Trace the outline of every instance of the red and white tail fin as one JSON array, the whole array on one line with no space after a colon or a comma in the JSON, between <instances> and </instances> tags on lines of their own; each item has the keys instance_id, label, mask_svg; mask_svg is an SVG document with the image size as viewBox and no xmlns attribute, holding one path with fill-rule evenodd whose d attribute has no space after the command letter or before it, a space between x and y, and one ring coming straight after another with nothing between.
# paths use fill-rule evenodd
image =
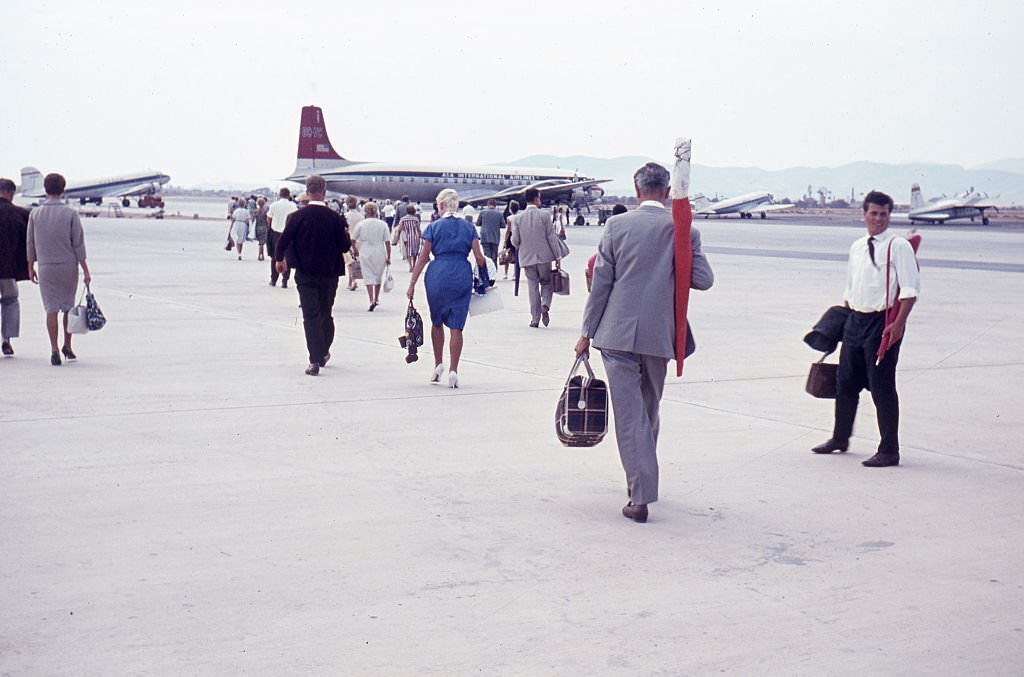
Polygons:
<instances>
[{"instance_id":1,"label":"red and white tail fin","mask_svg":"<svg viewBox=\"0 0 1024 677\"><path fill-rule=\"evenodd\" d=\"M297 155L296 174L301 170L313 170L321 168L337 166L348 162L335 151L328 137L321 109L315 105L302 107Z\"/></svg>"}]
</instances>

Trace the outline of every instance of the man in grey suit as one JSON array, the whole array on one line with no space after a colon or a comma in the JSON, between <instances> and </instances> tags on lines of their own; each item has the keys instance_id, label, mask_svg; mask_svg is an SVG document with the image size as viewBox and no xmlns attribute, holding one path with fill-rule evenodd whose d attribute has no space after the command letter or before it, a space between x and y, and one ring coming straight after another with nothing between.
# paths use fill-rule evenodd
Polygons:
<instances>
[{"instance_id":1,"label":"man in grey suit","mask_svg":"<svg viewBox=\"0 0 1024 677\"><path fill-rule=\"evenodd\" d=\"M669 195L670 175L665 168L655 163L647 163L633 175L640 208L608 219L598 249L591 292L584 313L581 336L575 347L577 355L589 352L590 342L601 352L608 379L620 457L627 477L629 501L622 511L625 517L644 523L648 517L647 505L658 500L658 467L656 449L659 427L659 409L669 360L675 356L674 224L671 211L663 205ZM708 261L702 253L699 231L691 229L692 265L690 288L705 290L711 288L714 278ZM686 356L694 351L691 332L687 331Z\"/></svg>"},{"instance_id":2,"label":"man in grey suit","mask_svg":"<svg viewBox=\"0 0 1024 677\"><path fill-rule=\"evenodd\" d=\"M554 232L552 218L549 212L540 209L541 199L539 190L530 187L524 194L527 206L513 221L511 238L513 246L517 248L520 266L526 275L530 303L531 317L530 327L536 328L542 320L545 327L549 325L550 319L549 312L552 299L551 272L551 264L553 260L556 268L560 268L560 244Z\"/></svg>"},{"instance_id":3,"label":"man in grey suit","mask_svg":"<svg viewBox=\"0 0 1024 677\"><path fill-rule=\"evenodd\" d=\"M477 222L480 228L480 240L484 255L494 261L497 267L498 246L501 239L500 229L504 224L505 219L502 213L496 210L496 203L493 199L487 201L487 208L480 212L477 218Z\"/></svg>"}]
</instances>

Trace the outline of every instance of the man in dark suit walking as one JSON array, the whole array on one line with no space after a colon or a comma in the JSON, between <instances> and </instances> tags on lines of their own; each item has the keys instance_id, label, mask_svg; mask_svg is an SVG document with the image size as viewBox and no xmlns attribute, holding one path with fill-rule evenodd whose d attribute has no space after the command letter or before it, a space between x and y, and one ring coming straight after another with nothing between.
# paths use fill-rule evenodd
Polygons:
<instances>
[{"instance_id":1,"label":"man in dark suit walking","mask_svg":"<svg viewBox=\"0 0 1024 677\"><path fill-rule=\"evenodd\" d=\"M303 315L303 322L310 364L304 373L313 376L318 375L319 369L327 364L335 333L332 311L340 276L344 274L343 254L349 251L351 242L345 218L325 205L326 183L320 175L312 175L306 181L306 191L310 199L309 204L288 217L285 228L276 246L274 255L277 271L284 274L288 264L283 260L286 251L296 270L295 279Z\"/></svg>"}]
</instances>

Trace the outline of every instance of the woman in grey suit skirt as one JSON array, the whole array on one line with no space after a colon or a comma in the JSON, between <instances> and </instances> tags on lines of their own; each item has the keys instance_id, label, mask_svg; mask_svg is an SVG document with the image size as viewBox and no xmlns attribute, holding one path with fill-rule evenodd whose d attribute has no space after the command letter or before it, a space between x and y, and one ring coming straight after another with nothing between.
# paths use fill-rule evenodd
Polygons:
<instances>
[{"instance_id":1,"label":"woman in grey suit skirt","mask_svg":"<svg viewBox=\"0 0 1024 677\"><path fill-rule=\"evenodd\" d=\"M82 269L86 286L90 283L91 277L87 263L83 229L77 212L63 204L61 200L66 184L64 177L59 174L51 173L44 178L46 201L30 213L27 236L27 256L31 280L39 285L46 316L46 323L51 345L51 365L61 366L61 352L67 360L77 359L71 347L71 335L68 331L68 313L75 304L78 281L78 267ZM57 343L57 312L63 312L64 343L59 352Z\"/></svg>"}]
</instances>

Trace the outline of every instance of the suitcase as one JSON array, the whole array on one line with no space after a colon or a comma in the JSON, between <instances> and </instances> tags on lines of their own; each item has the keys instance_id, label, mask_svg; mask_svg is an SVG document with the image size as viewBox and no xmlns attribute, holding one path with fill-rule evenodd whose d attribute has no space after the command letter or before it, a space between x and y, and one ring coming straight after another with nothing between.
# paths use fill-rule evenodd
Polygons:
<instances>
[{"instance_id":1,"label":"suitcase","mask_svg":"<svg viewBox=\"0 0 1024 677\"><path fill-rule=\"evenodd\" d=\"M608 392L605 382L595 377L586 355L579 355L568 377L557 405L555 416L556 436L565 446L576 447L591 447L599 443L607 435L608 425ZM581 364L586 370L587 376L578 374Z\"/></svg>"}]
</instances>

